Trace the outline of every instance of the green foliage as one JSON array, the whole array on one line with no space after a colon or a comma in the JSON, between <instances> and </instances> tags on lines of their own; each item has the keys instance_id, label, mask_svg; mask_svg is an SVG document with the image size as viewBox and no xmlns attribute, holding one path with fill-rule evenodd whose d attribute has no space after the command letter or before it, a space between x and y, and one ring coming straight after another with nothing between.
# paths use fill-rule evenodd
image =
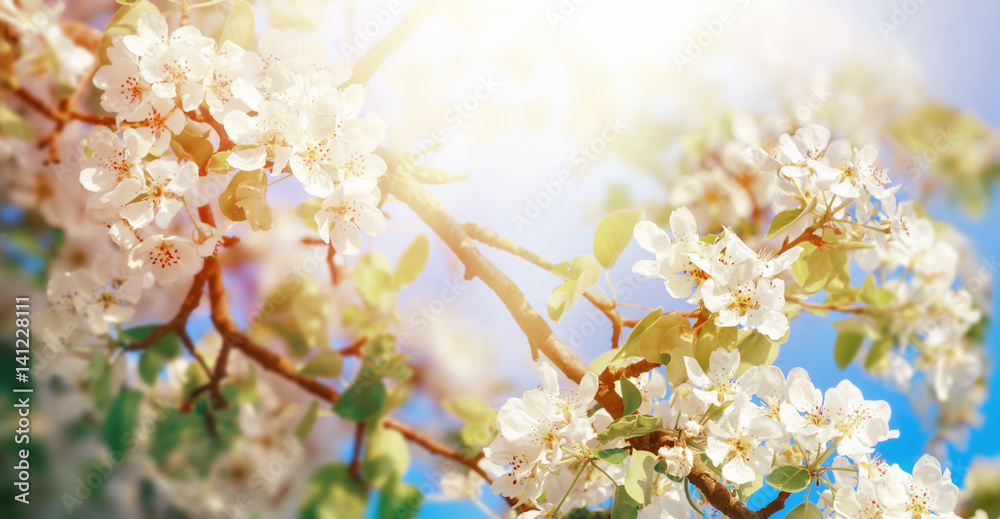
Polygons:
<instances>
[{"instance_id":1,"label":"green foliage","mask_svg":"<svg viewBox=\"0 0 1000 519\"><path fill-rule=\"evenodd\" d=\"M619 438L629 438L641 436L662 429L662 421L660 417L652 415L632 414L617 419L604 430L597 435L597 439L599 443L604 444Z\"/></svg>"},{"instance_id":2,"label":"green foliage","mask_svg":"<svg viewBox=\"0 0 1000 519\"><path fill-rule=\"evenodd\" d=\"M309 406L295 430L295 435L299 440L304 442L309 435L317 419L319 412L319 405L317 401L313 400Z\"/></svg>"},{"instance_id":3,"label":"green foliage","mask_svg":"<svg viewBox=\"0 0 1000 519\"><path fill-rule=\"evenodd\" d=\"M659 316L655 322L646 329L639 339L638 349L642 356L649 361L664 364L667 378L671 386L675 387L686 380L686 372L683 361L683 357L693 355L694 349L694 333L687 318L677 314L668 314Z\"/></svg>"},{"instance_id":4,"label":"green foliage","mask_svg":"<svg viewBox=\"0 0 1000 519\"><path fill-rule=\"evenodd\" d=\"M631 381L624 376L621 376L619 381L623 398L624 408L624 414L629 415L636 411L641 406L643 399L640 391Z\"/></svg>"},{"instance_id":5,"label":"green foliage","mask_svg":"<svg viewBox=\"0 0 1000 519\"><path fill-rule=\"evenodd\" d=\"M610 269L615 263L620 255L632 240L634 226L645 216L643 210L627 209L617 211L606 217L599 223L595 231L593 243L594 256L603 267Z\"/></svg>"},{"instance_id":6,"label":"green foliage","mask_svg":"<svg viewBox=\"0 0 1000 519\"><path fill-rule=\"evenodd\" d=\"M410 519L415 517L423 503L424 497L418 488L412 485L404 483L398 480L392 480L380 489L376 515L377 519Z\"/></svg>"},{"instance_id":7,"label":"green foliage","mask_svg":"<svg viewBox=\"0 0 1000 519\"><path fill-rule=\"evenodd\" d=\"M367 492L361 482L351 477L347 465L340 463L333 463L324 466L314 472L310 478L307 494L300 506L299 519L360 519L364 516L367 497Z\"/></svg>"},{"instance_id":8,"label":"green foliage","mask_svg":"<svg viewBox=\"0 0 1000 519\"><path fill-rule=\"evenodd\" d=\"M647 505L651 502L651 488L654 477L654 472L653 468L657 459L655 454L647 451L640 450L636 450L632 452L631 460L626 475L624 487L626 492L635 502Z\"/></svg>"},{"instance_id":9,"label":"green foliage","mask_svg":"<svg viewBox=\"0 0 1000 519\"><path fill-rule=\"evenodd\" d=\"M404 251L396 267L392 277L393 283L393 287L398 290L407 286L414 282L425 267L427 263L429 255L429 240L425 234L421 233L412 241Z\"/></svg>"},{"instance_id":10,"label":"green foliage","mask_svg":"<svg viewBox=\"0 0 1000 519\"><path fill-rule=\"evenodd\" d=\"M299 371L301 375L326 378L333 378L340 375L343 365L343 356L338 352L333 350L325 349L320 351L306 362Z\"/></svg>"},{"instance_id":11,"label":"green foliage","mask_svg":"<svg viewBox=\"0 0 1000 519\"><path fill-rule=\"evenodd\" d=\"M636 519L638 516L638 512L641 504L631 497L624 486L617 486L613 504L611 511L611 515L612 519Z\"/></svg>"},{"instance_id":12,"label":"green foliage","mask_svg":"<svg viewBox=\"0 0 1000 519\"><path fill-rule=\"evenodd\" d=\"M771 239L783 233L804 216L811 214L817 203L818 198L814 197L809 200L805 207L799 208L787 209L775 215L771 222L767 233L764 239Z\"/></svg>"},{"instance_id":13,"label":"green foliage","mask_svg":"<svg viewBox=\"0 0 1000 519\"><path fill-rule=\"evenodd\" d=\"M737 375L740 375L751 367L772 364L778 356L781 341L775 341L763 334L755 330L749 330L743 329L738 331L737 336L737 348L740 352L740 365L738 369Z\"/></svg>"},{"instance_id":14,"label":"green foliage","mask_svg":"<svg viewBox=\"0 0 1000 519\"><path fill-rule=\"evenodd\" d=\"M141 379L148 385L152 386L155 382L164 365L169 361L180 355L180 345L179 340L175 332L171 331L163 336L144 350L141 354L138 364L138 371ZM144 340L158 329L161 325L146 325L123 330L121 339L128 343L132 343Z\"/></svg>"},{"instance_id":15,"label":"green foliage","mask_svg":"<svg viewBox=\"0 0 1000 519\"><path fill-rule=\"evenodd\" d=\"M374 486L380 487L392 480L400 478L406 473L410 460L409 450L405 438L398 431L386 428L377 424L368 438L362 465L362 470L366 480Z\"/></svg>"},{"instance_id":16,"label":"green foliage","mask_svg":"<svg viewBox=\"0 0 1000 519\"><path fill-rule=\"evenodd\" d=\"M594 455L603 461L613 464L623 464L628 457L630 452L628 449L614 448L610 448L608 449L597 449L593 451Z\"/></svg>"},{"instance_id":17,"label":"green foliage","mask_svg":"<svg viewBox=\"0 0 1000 519\"><path fill-rule=\"evenodd\" d=\"M792 509L785 515L786 519L822 519L823 515L815 503L807 502L801 504Z\"/></svg>"},{"instance_id":18,"label":"green foliage","mask_svg":"<svg viewBox=\"0 0 1000 519\"><path fill-rule=\"evenodd\" d=\"M552 269L551 272L566 281L574 281L578 279L583 272L588 271L592 272L595 279L599 278L601 271L601 264L592 256L581 255L576 257L572 260L555 264Z\"/></svg>"},{"instance_id":19,"label":"green foliage","mask_svg":"<svg viewBox=\"0 0 1000 519\"><path fill-rule=\"evenodd\" d=\"M766 478L766 481L771 485L779 490L792 493L798 492L807 488L811 481L811 476L808 469L799 466L786 465L775 468Z\"/></svg>"},{"instance_id":20,"label":"green foliage","mask_svg":"<svg viewBox=\"0 0 1000 519\"><path fill-rule=\"evenodd\" d=\"M245 49L249 49L253 38L255 21L252 6L247 0L234 0L230 11L227 16L218 40L220 44L228 40L236 44Z\"/></svg>"},{"instance_id":21,"label":"green foliage","mask_svg":"<svg viewBox=\"0 0 1000 519\"><path fill-rule=\"evenodd\" d=\"M146 13L159 13L157 7L147 0L140 0L128 5L124 5L118 9L109 21L106 27L98 49L98 58L101 65L105 65L110 64L107 54L108 47L112 46L114 38L136 33L136 25L141 14Z\"/></svg>"},{"instance_id":22,"label":"green foliage","mask_svg":"<svg viewBox=\"0 0 1000 519\"><path fill-rule=\"evenodd\" d=\"M231 154L231 152L228 151L224 152L219 152L212 155L206 165L207 173L224 175L228 174L232 169L228 164L228 158Z\"/></svg>"},{"instance_id":23,"label":"green foliage","mask_svg":"<svg viewBox=\"0 0 1000 519\"><path fill-rule=\"evenodd\" d=\"M228 187L219 197L219 204L220 210L225 217L233 221L249 221L253 230L269 230L273 223L271 211L266 201L267 181L266 173L262 170L240 171L235 174Z\"/></svg>"},{"instance_id":24,"label":"green foliage","mask_svg":"<svg viewBox=\"0 0 1000 519\"><path fill-rule=\"evenodd\" d=\"M123 388L112 403L105 418L104 427L104 439L109 451L123 455L127 454L126 444L135 433L135 428L138 422L139 412L144 395L141 391L135 389Z\"/></svg>"},{"instance_id":25,"label":"green foliage","mask_svg":"<svg viewBox=\"0 0 1000 519\"><path fill-rule=\"evenodd\" d=\"M558 286L550 293L547 305L548 316L555 321L559 321L585 291L597 281L597 275L591 270L582 270L577 279L572 281L568 281Z\"/></svg>"},{"instance_id":26,"label":"green foliage","mask_svg":"<svg viewBox=\"0 0 1000 519\"><path fill-rule=\"evenodd\" d=\"M497 411L491 408L488 403L478 397L471 395L467 395L443 402L444 409L463 420L465 424L460 433L460 438L464 446L477 450L488 445L495 435L497 430L496 425Z\"/></svg>"},{"instance_id":27,"label":"green foliage","mask_svg":"<svg viewBox=\"0 0 1000 519\"><path fill-rule=\"evenodd\" d=\"M5 105L0 105L0 134L7 135L26 142L35 142L34 129L32 125L23 119L21 115L11 110Z\"/></svg>"},{"instance_id":28,"label":"green foliage","mask_svg":"<svg viewBox=\"0 0 1000 519\"><path fill-rule=\"evenodd\" d=\"M379 251L371 251L361 256L355 266L353 278L358 291L365 303L370 306L382 308L390 306L394 300L393 270L387 257Z\"/></svg>"},{"instance_id":29,"label":"green foliage","mask_svg":"<svg viewBox=\"0 0 1000 519\"><path fill-rule=\"evenodd\" d=\"M867 370L871 370L879 366L886 358L891 350L895 338L890 334L886 333L881 335L873 342L865 359L864 365Z\"/></svg>"},{"instance_id":30,"label":"green foliage","mask_svg":"<svg viewBox=\"0 0 1000 519\"><path fill-rule=\"evenodd\" d=\"M834 358L837 365L840 369L845 369L857 355L867 335L869 334L868 327L859 321L854 319L845 319L832 324L839 331L834 346Z\"/></svg>"},{"instance_id":31,"label":"green foliage","mask_svg":"<svg viewBox=\"0 0 1000 519\"><path fill-rule=\"evenodd\" d=\"M406 365L404 357L395 350L395 338L388 334L374 339L365 346L361 367L355 380L342 394L334 407L334 412L346 419L354 421L364 420L383 412L387 406L389 395L382 378L389 377L399 380L405 380L413 374Z\"/></svg>"},{"instance_id":32,"label":"green foliage","mask_svg":"<svg viewBox=\"0 0 1000 519\"><path fill-rule=\"evenodd\" d=\"M172 137L170 144L171 150L176 154L178 159L186 159L192 161L201 168L205 168L214 157L214 147L208 139L209 132L201 130L189 122L180 133Z\"/></svg>"}]
</instances>

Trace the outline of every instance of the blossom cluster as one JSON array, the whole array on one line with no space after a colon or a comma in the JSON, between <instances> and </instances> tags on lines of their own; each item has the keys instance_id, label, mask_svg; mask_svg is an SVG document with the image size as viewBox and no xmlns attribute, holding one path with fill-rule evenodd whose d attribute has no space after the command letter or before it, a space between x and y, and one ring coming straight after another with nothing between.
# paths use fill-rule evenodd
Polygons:
<instances>
[{"instance_id":1,"label":"blossom cluster","mask_svg":"<svg viewBox=\"0 0 1000 519\"><path fill-rule=\"evenodd\" d=\"M233 171L269 171L271 176L296 177L308 195L323 199L315 215L321 238L342 254L357 254L362 246L362 234L376 235L384 226L377 183L387 164L374 152L386 129L376 115L361 116L363 93L361 84L338 88L351 74L343 62L326 63L325 47L271 29L260 36L255 52L228 40L218 43L188 24L171 30L164 16L154 12L140 14L134 34L114 37L106 51L108 63L96 71L93 82L101 90L100 105L115 116L117 131L97 124L86 133L86 154L80 163L79 182L91 194L86 211L93 223L105 227L124 255L121 268L112 268L101 281L90 281L91 268L67 274L70 283L56 275L49 288L50 299L67 315L87 316L95 333L128 317L123 307L139 297L133 286L168 285L201 269L200 258L211 256L235 223L212 224L199 218L193 210L215 201L209 198L222 175L229 179L235 205L254 230L270 228L270 210L265 199L266 181L238 183ZM118 296L119 286L130 288ZM223 217L233 217L220 207ZM188 223L177 217L186 213Z\"/></svg>"},{"instance_id":2,"label":"blossom cluster","mask_svg":"<svg viewBox=\"0 0 1000 519\"><path fill-rule=\"evenodd\" d=\"M672 238L652 222L640 222L635 228L635 241L656 258L635 263L634 272L664 280L668 293L710 311L717 326L740 326L779 340L788 329L787 318L805 307L847 312L855 316L837 325L872 341L865 367L886 375L905 390L918 370L923 371L937 401L948 403L954 422L969 423L979 402L975 391L967 391L982 378L984 354L975 332L983 320L981 305L963 272L961 241L951 229L932 223L912 201L898 199L901 184L891 184L887 170L878 167L878 151L872 144L858 147L844 139L834 139L829 129L813 124L764 142L751 119L739 117L733 119L733 140L719 151L720 167L685 177L715 185L716 176L725 180L715 186L728 194L718 197L702 197L691 209L683 205L672 212L669 220ZM719 235L698 236L706 221L726 222L741 229L739 233L726 225ZM849 284L851 264L869 277L861 286ZM807 298L822 289L827 295L826 302L814 303ZM766 240L758 229L766 228L766 214L774 214ZM745 209L737 199L753 200ZM685 191L684 184L675 184L675 189ZM965 272L982 272L974 266ZM779 247L772 240L785 240Z\"/></svg>"},{"instance_id":3,"label":"blossom cluster","mask_svg":"<svg viewBox=\"0 0 1000 519\"><path fill-rule=\"evenodd\" d=\"M816 504L826 517L953 517L959 491L947 471L929 454L920 459L911 473L881 460L875 449L882 442L899 436L889 425L891 410L886 402L866 400L859 389L846 379L824 393L815 387L806 371L796 367L786 375L776 366L754 366L739 374L740 352L720 348L711 354L706 371L694 357L684 357L687 381L675 387L667 398L664 376L656 370L628 380L640 390L643 401L634 414L615 420L593 402L597 379L594 373L587 373L577 390L560 392L554 369L545 363L540 368L544 386L507 401L498 414L498 437L486 453L489 461L509 467L492 485L494 492L531 503L543 495L549 503L561 502L565 509L603 504L639 470L651 489L648 502L638 502L640 517L691 517L704 500L685 497L692 492L686 479L697 463L735 490L754 492L764 481L792 494L817 484L826 485ZM641 470L633 466L641 452L623 438L606 435L632 416L654 420L655 429L662 438L653 463ZM768 478L778 472L801 471L800 481ZM616 450L623 454L618 460L603 454Z\"/></svg>"}]
</instances>

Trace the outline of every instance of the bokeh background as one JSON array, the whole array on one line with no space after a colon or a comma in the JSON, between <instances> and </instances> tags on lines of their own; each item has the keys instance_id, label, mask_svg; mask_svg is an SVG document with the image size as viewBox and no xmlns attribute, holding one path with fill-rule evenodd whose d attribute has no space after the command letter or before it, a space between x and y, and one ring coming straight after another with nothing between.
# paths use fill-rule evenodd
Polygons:
<instances>
[{"instance_id":1,"label":"bokeh background","mask_svg":"<svg viewBox=\"0 0 1000 519\"><path fill-rule=\"evenodd\" d=\"M479 222L556 262L589 253L593 227L609 208L638 204L654 215L671 204L667 178L685 139L702 133L733 112L761 115L795 110L820 91L824 99L801 122L839 121L856 142L880 142L880 126L899 107L935 99L974 116L990 129L1000 126L1000 73L996 56L1000 3L985 1L950 3L939 0L810 2L763 0L700 2L576 0L443 1L382 65L366 88L366 108L388 122L387 149L422 152L421 162L448 172L469 174L468 180L431 188L460 220ZM467 394L481 396L495 406L539 384L525 339L494 294L478 282L463 282L461 266L441 243L432 239L430 263L421 279L404 293L399 309L415 340L406 349L428 370L427 385L398 415L434 435L456 431L461 422L436 408L435 398ZM848 377L871 399L885 399L894 408L891 424L902 436L881 445L884 458L907 469L929 448L944 458L956 481L963 481L972 464L990 459L997 466L1000 399L991 382L978 425L962 436L934 444L933 410L854 364L841 372L832 361L833 319L803 316L792 323L792 333L775 363L784 370L801 365L809 371L817 387L831 387ZM354 61L390 31L415 2L329 0L257 1L258 31L273 25L316 37L327 46L329 57ZM977 255L965 258L969 269L996 264L1000 248L996 226L1000 220L997 185L983 180L967 194L935 182L926 204L929 215L954 225L968 236ZM599 312L578 303L554 329L587 363L607 348L611 330ZM497 250L485 253L520 285L535 308L543 308L556 281L551 275ZM424 226L400 204L389 204L389 228L370 244L395 259ZM324 416L311 437L330 457L348 456L352 445L349 429ZM70 1L65 15L101 28L116 7L113 2ZM484 513L472 503L428 499L418 517L480 517ZM683 308L655 281L638 281L630 304ZM436 485L437 461L414 448L408 483ZM913 197L922 194L932 171L900 176L889 172ZM629 265L646 254L632 245L612 272L612 279L630 282ZM990 382L996 381L1000 340L992 328L988 333ZM208 330L207 315L198 312L192 322L193 336ZM24 214L5 206L3 225L17 225ZM603 133L612 136L599 151L580 152ZM503 501L486 491L482 501L499 512ZM302 194L291 190L275 194L293 206ZM568 168L573 182L546 190ZM715 29L692 54L691 40ZM58 412L42 403L36 410L43 415ZM25 259L24 274L41 268ZM126 473L115 485L132 485Z\"/></svg>"}]
</instances>

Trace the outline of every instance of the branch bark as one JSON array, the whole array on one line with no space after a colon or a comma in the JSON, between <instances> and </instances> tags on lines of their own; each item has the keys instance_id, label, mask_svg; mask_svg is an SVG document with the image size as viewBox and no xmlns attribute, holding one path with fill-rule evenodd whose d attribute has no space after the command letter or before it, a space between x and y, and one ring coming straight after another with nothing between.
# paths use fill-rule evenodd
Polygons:
<instances>
[{"instance_id":1,"label":"branch bark","mask_svg":"<svg viewBox=\"0 0 1000 519\"><path fill-rule=\"evenodd\" d=\"M500 298L527 338L534 354L540 351L550 360L570 379L578 383L590 369L561 342L546 322L531 306L518 286L487 259L482 254L475 246L465 229L423 185L399 171L396 155L383 149L379 151L389 166L383 180L386 191L410 207L448 246L466 267L466 278L478 277ZM597 395L597 401L614 416L621 416L623 409L622 399L612 390L602 386Z\"/></svg>"}]
</instances>

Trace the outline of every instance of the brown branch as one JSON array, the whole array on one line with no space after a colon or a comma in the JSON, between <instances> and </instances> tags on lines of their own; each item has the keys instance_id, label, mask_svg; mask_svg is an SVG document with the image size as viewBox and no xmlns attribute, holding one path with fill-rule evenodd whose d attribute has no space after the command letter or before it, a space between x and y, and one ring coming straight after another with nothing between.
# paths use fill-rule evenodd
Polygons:
<instances>
[{"instance_id":1,"label":"brown branch","mask_svg":"<svg viewBox=\"0 0 1000 519\"><path fill-rule=\"evenodd\" d=\"M202 269L195 275L191 286L186 296L174 318L162 325L146 338L140 341L135 342L125 347L126 350L132 351L145 349L155 343L171 331L176 331L183 330L191 313L199 306L207 274L208 262L206 262Z\"/></svg>"},{"instance_id":2,"label":"brown branch","mask_svg":"<svg viewBox=\"0 0 1000 519\"><path fill-rule=\"evenodd\" d=\"M497 294L528 338L531 345L544 353L567 376L577 383L589 369L559 341L546 323L531 307L518 287L481 254L473 244L465 227L456 221L436 198L419 183L397 170L395 154L384 150L379 150L389 167L384 179L388 192L407 205L436 232L465 265L467 274L480 278ZM764 519L783 507L785 495L760 511L752 511L736 498L723 483L716 479L714 473L699 460L695 460L695 465L689 477L713 506L733 519ZM595 399L614 417L621 417L623 410L622 400L613 390L613 384L601 384ZM633 369L643 369L648 365L640 365ZM650 446L650 450L655 451L655 446ZM475 233L480 230L473 227Z\"/></svg>"},{"instance_id":3,"label":"brown branch","mask_svg":"<svg viewBox=\"0 0 1000 519\"><path fill-rule=\"evenodd\" d=\"M388 171L383 177L386 191L410 207L448 246L465 266L467 276L479 277L501 300L528 339L534 357L539 350L573 381L579 383L589 370L556 336L548 324L530 305L519 287L486 258L475 246L464 228L423 185L399 172L396 167L397 161L395 154L381 149L380 153L389 165ZM622 399L612 390L602 385L597 395L598 402L614 416L621 416L623 409Z\"/></svg>"},{"instance_id":4,"label":"brown branch","mask_svg":"<svg viewBox=\"0 0 1000 519\"><path fill-rule=\"evenodd\" d=\"M469 236L477 241L519 257L549 272L554 272L555 265L540 255L493 231L477 223L467 222L461 225ZM585 291L583 295L592 305L606 315L613 324L613 331L611 340L612 348L618 348L623 324L629 321L622 317L615 306L589 291Z\"/></svg>"},{"instance_id":5,"label":"brown branch","mask_svg":"<svg viewBox=\"0 0 1000 519\"><path fill-rule=\"evenodd\" d=\"M806 308L815 309L835 311L847 313L860 314L864 313L869 310L863 307L855 306L847 306L835 305L827 303L816 303L793 298L789 298L788 301Z\"/></svg>"},{"instance_id":6,"label":"brown branch","mask_svg":"<svg viewBox=\"0 0 1000 519\"><path fill-rule=\"evenodd\" d=\"M351 477L356 480L360 480L361 470L361 461L365 429L366 428L365 421L360 421L355 424L355 431L354 442L351 461L349 465L348 472Z\"/></svg>"},{"instance_id":7,"label":"brown branch","mask_svg":"<svg viewBox=\"0 0 1000 519\"><path fill-rule=\"evenodd\" d=\"M694 461L694 466L688 477L689 481L696 487L713 507L724 515L733 519L765 519L784 508L786 499L791 495L787 492L780 492L776 498L764 507L756 511L748 509L742 501L733 494L728 487L715 478L714 474L697 456Z\"/></svg>"},{"instance_id":8,"label":"brown branch","mask_svg":"<svg viewBox=\"0 0 1000 519\"><path fill-rule=\"evenodd\" d=\"M219 137L220 141L217 152L230 151L235 145L228 136L222 124L213 117L208 110L203 107L198 111L188 112L188 115L193 119L199 122L207 123L215 130Z\"/></svg>"},{"instance_id":9,"label":"brown branch","mask_svg":"<svg viewBox=\"0 0 1000 519\"><path fill-rule=\"evenodd\" d=\"M337 267L334 261L336 250L332 245L328 245L328 248L326 260L328 267L331 279L331 283L335 286L339 284L339 272Z\"/></svg>"}]
</instances>

